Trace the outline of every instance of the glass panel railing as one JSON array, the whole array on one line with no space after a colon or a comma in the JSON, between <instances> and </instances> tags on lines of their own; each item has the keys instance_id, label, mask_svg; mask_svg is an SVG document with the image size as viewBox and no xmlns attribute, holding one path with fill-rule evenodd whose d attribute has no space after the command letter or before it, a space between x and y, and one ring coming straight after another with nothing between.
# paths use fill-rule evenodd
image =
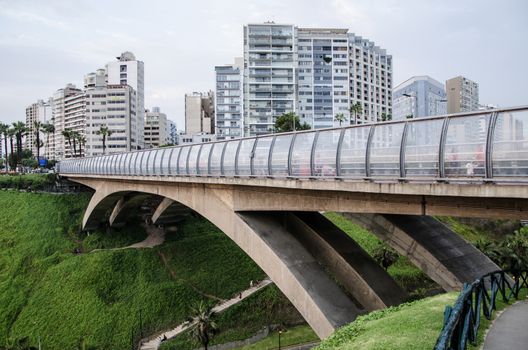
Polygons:
<instances>
[{"instance_id":1,"label":"glass panel railing","mask_svg":"<svg viewBox=\"0 0 528 350\"><path fill-rule=\"evenodd\" d=\"M220 176L221 174L221 165L222 155L225 144L226 145L225 141L220 143L214 143L213 146L210 157L210 165L209 172L210 170L210 175L216 176Z\"/></svg>"},{"instance_id":2,"label":"glass panel railing","mask_svg":"<svg viewBox=\"0 0 528 350\"><path fill-rule=\"evenodd\" d=\"M446 136L445 151L445 157L444 157L446 177L485 177L485 152L488 126L489 122L489 114L485 115L480 115L451 118L450 119Z\"/></svg>"},{"instance_id":3,"label":"glass panel railing","mask_svg":"<svg viewBox=\"0 0 528 350\"><path fill-rule=\"evenodd\" d=\"M178 161L179 157L182 147L177 147L179 148L175 148L173 152L171 153L169 161L169 174L172 175L177 175L178 173Z\"/></svg>"},{"instance_id":4,"label":"glass panel railing","mask_svg":"<svg viewBox=\"0 0 528 350\"><path fill-rule=\"evenodd\" d=\"M171 153L176 149L172 148L166 148L162 156L161 161L161 174L164 175L168 175L169 173L169 168Z\"/></svg>"},{"instance_id":5,"label":"glass panel railing","mask_svg":"<svg viewBox=\"0 0 528 350\"><path fill-rule=\"evenodd\" d=\"M492 149L492 172L494 177L524 177L528 176L528 110L516 112L503 112L498 115L493 134Z\"/></svg>"},{"instance_id":6,"label":"glass panel railing","mask_svg":"<svg viewBox=\"0 0 528 350\"><path fill-rule=\"evenodd\" d=\"M309 133L302 133L296 134L294 141L291 157L291 176L307 177L311 176L311 158L312 146L314 139L315 135L314 131Z\"/></svg>"},{"instance_id":7,"label":"glass panel railing","mask_svg":"<svg viewBox=\"0 0 528 350\"><path fill-rule=\"evenodd\" d=\"M394 124L387 124L375 125L370 147L370 166L371 176L383 176L400 177L400 150L402 137L405 124L403 123L396 123Z\"/></svg>"},{"instance_id":8,"label":"glass panel railing","mask_svg":"<svg viewBox=\"0 0 528 350\"><path fill-rule=\"evenodd\" d=\"M198 173L201 175L208 175L208 165L210 152L213 144L209 143L203 145L199 156Z\"/></svg>"},{"instance_id":9,"label":"glass panel railing","mask_svg":"<svg viewBox=\"0 0 528 350\"><path fill-rule=\"evenodd\" d=\"M240 141L236 140L234 141L229 141L225 147L225 149L223 161L223 175L230 176L235 175L235 162L238 145Z\"/></svg>"},{"instance_id":10,"label":"glass panel railing","mask_svg":"<svg viewBox=\"0 0 528 350\"><path fill-rule=\"evenodd\" d=\"M251 159L253 156L253 148L255 139L245 139L241 141L238 153L237 160L237 175L251 175Z\"/></svg>"},{"instance_id":11,"label":"glass panel railing","mask_svg":"<svg viewBox=\"0 0 528 350\"><path fill-rule=\"evenodd\" d=\"M439 148L444 120L439 119L434 120L414 121L409 123L406 134L405 147L405 173L407 177L417 177L423 176L430 177L435 177L439 176Z\"/></svg>"},{"instance_id":12,"label":"glass panel railing","mask_svg":"<svg viewBox=\"0 0 528 350\"><path fill-rule=\"evenodd\" d=\"M361 126L363 127L346 128L341 147L340 162L341 176L346 177L366 177L366 151L369 133L372 126Z\"/></svg>"},{"instance_id":13,"label":"glass panel railing","mask_svg":"<svg viewBox=\"0 0 528 350\"><path fill-rule=\"evenodd\" d=\"M258 139L253 160L253 175L262 176L269 175L269 157L270 149L274 136L264 137Z\"/></svg>"},{"instance_id":14,"label":"glass panel railing","mask_svg":"<svg viewBox=\"0 0 528 350\"><path fill-rule=\"evenodd\" d=\"M318 176L337 176L337 150L341 133L341 129L333 130L321 131L318 135L315 145L314 156L314 171L313 175Z\"/></svg>"},{"instance_id":15,"label":"glass panel railing","mask_svg":"<svg viewBox=\"0 0 528 350\"><path fill-rule=\"evenodd\" d=\"M178 160L177 173L179 175L186 175L188 174L187 169L187 160L190 148L190 146L184 146L186 147L181 147L181 148Z\"/></svg>"},{"instance_id":16,"label":"glass panel railing","mask_svg":"<svg viewBox=\"0 0 528 350\"><path fill-rule=\"evenodd\" d=\"M162 173L162 159L166 150L167 149L157 149L155 152L154 164L154 168L153 171L155 175L161 175Z\"/></svg>"},{"instance_id":17,"label":"glass panel railing","mask_svg":"<svg viewBox=\"0 0 528 350\"><path fill-rule=\"evenodd\" d=\"M191 175L196 175L197 173L197 167L198 155L202 146L201 144L198 144L191 146L191 148L188 159L188 174Z\"/></svg>"},{"instance_id":18,"label":"glass panel railing","mask_svg":"<svg viewBox=\"0 0 528 350\"><path fill-rule=\"evenodd\" d=\"M274 143L271 155L271 165L272 175L277 176L288 176L288 157L292 139L293 139L293 134L288 134L286 135L277 135Z\"/></svg>"}]
</instances>

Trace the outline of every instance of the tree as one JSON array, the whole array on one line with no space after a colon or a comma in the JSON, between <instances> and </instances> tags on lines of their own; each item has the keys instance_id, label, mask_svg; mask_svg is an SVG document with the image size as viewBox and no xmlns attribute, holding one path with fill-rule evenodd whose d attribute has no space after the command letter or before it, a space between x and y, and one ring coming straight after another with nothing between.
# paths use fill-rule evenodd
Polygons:
<instances>
[{"instance_id":1,"label":"tree","mask_svg":"<svg viewBox=\"0 0 528 350\"><path fill-rule=\"evenodd\" d=\"M73 157L77 157L77 143L80 136L81 136L79 132L75 131L71 131L71 137L73 144Z\"/></svg>"},{"instance_id":2,"label":"tree","mask_svg":"<svg viewBox=\"0 0 528 350\"><path fill-rule=\"evenodd\" d=\"M350 109L350 113L354 115L354 122L353 124L357 124L357 115L362 113L363 111L361 103L357 102L355 104L351 105ZM350 120L350 124L352 124L352 119L351 117Z\"/></svg>"},{"instance_id":3,"label":"tree","mask_svg":"<svg viewBox=\"0 0 528 350\"><path fill-rule=\"evenodd\" d=\"M47 137L46 144L46 153L49 154L49 147L50 141L49 143L50 134L52 134L55 132L55 128L53 124L49 123L47 123L43 125L43 130Z\"/></svg>"},{"instance_id":4,"label":"tree","mask_svg":"<svg viewBox=\"0 0 528 350\"><path fill-rule=\"evenodd\" d=\"M86 144L86 140L85 136L78 133L77 132L76 137L77 141L79 145L79 157L82 157L82 146Z\"/></svg>"},{"instance_id":5,"label":"tree","mask_svg":"<svg viewBox=\"0 0 528 350\"><path fill-rule=\"evenodd\" d=\"M413 115L411 114L407 115L404 117L407 119L412 119L413 117Z\"/></svg>"},{"instance_id":6,"label":"tree","mask_svg":"<svg viewBox=\"0 0 528 350\"><path fill-rule=\"evenodd\" d=\"M208 349L208 345L211 339L217 332L218 328L214 319L216 314L212 311L211 307L208 307L204 302L200 302L195 306L191 308L192 316L187 319L187 322L190 326L190 333L191 338L199 342L204 348L206 350Z\"/></svg>"},{"instance_id":7,"label":"tree","mask_svg":"<svg viewBox=\"0 0 528 350\"><path fill-rule=\"evenodd\" d=\"M277 118L275 122L275 131L280 133L281 132L297 131L302 130L307 130L311 129L310 125L304 122L301 124L298 116L294 112L290 112L282 115Z\"/></svg>"},{"instance_id":8,"label":"tree","mask_svg":"<svg viewBox=\"0 0 528 350\"><path fill-rule=\"evenodd\" d=\"M70 145L70 155L73 157L71 158L75 157L75 148L73 149L74 151L73 155L71 154L72 150L72 140L74 137L73 130L67 129L66 129L62 131L62 136L67 140L69 145Z\"/></svg>"},{"instance_id":9,"label":"tree","mask_svg":"<svg viewBox=\"0 0 528 350\"><path fill-rule=\"evenodd\" d=\"M38 121L34 121L34 128L35 140L36 152L37 162L39 162L40 158L40 149L43 145L43 143L40 138L40 133L43 126L43 123L37 120Z\"/></svg>"},{"instance_id":10,"label":"tree","mask_svg":"<svg viewBox=\"0 0 528 350\"><path fill-rule=\"evenodd\" d=\"M335 120L339 122L339 126L341 126L343 122L347 120L346 116L342 113L338 113L337 115L336 113Z\"/></svg>"},{"instance_id":11,"label":"tree","mask_svg":"<svg viewBox=\"0 0 528 350\"><path fill-rule=\"evenodd\" d=\"M9 125L1 123L0 124L0 136L3 136L4 140L5 157L6 171L6 173L9 169L8 168L8 147L9 129ZM1 144L0 146L1 148Z\"/></svg>"},{"instance_id":12,"label":"tree","mask_svg":"<svg viewBox=\"0 0 528 350\"><path fill-rule=\"evenodd\" d=\"M395 251L385 244L382 243L374 250L373 255L374 260L375 260L386 270L393 264L397 261L398 257L398 255Z\"/></svg>"},{"instance_id":13,"label":"tree","mask_svg":"<svg viewBox=\"0 0 528 350\"><path fill-rule=\"evenodd\" d=\"M388 121L392 120L392 116L390 114L382 113L381 116L381 121Z\"/></svg>"},{"instance_id":14,"label":"tree","mask_svg":"<svg viewBox=\"0 0 528 350\"><path fill-rule=\"evenodd\" d=\"M9 128L8 131L8 135L10 142L10 155L9 160L8 162L11 169L15 169L16 167L17 162L14 153L14 148L13 139L15 136L15 129L13 128Z\"/></svg>"},{"instance_id":15,"label":"tree","mask_svg":"<svg viewBox=\"0 0 528 350\"><path fill-rule=\"evenodd\" d=\"M17 151L17 164L21 161L22 157L22 142L23 138L28 131L29 130L23 122L20 121L12 123L15 135Z\"/></svg>"},{"instance_id":16,"label":"tree","mask_svg":"<svg viewBox=\"0 0 528 350\"><path fill-rule=\"evenodd\" d=\"M98 135L102 135L102 142L103 150L103 154L105 154L106 144L106 138L111 136L112 135L112 131L108 129L109 128L105 126L101 126L99 130L95 133Z\"/></svg>"}]
</instances>

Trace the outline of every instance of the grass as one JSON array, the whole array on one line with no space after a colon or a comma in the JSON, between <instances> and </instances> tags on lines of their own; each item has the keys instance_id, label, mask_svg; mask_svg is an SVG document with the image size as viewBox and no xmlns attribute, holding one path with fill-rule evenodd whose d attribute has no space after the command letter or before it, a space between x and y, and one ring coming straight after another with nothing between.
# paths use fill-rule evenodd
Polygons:
<instances>
[{"instance_id":1,"label":"grass","mask_svg":"<svg viewBox=\"0 0 528 350\"><path fill-rule=\"evenodd\" d=\"M423 297L430 290L439 288L436 283L430 279L417 267L409 261L409 259L403 256L399 256L398 260L391 266L389 267L388 272L400 286L414 298ZM339 214L335 213L325 213L325 216L357 242L366 252L372 255L374 250L382 243L376 236Z\"/></svg>"},{"instance_id":2,"label":"grass","mask_svg":"<svg viewBox=\"0 0 528 350\"><path fill-rule=\"evenodd\" d=\"M439 295L373 312L359 317L352 323L339 329L331 336L320 344L316 349L321 350L335 349L390 350L402 349L411 350L420 350L433 348L443 324L443 313L446 305L454 302L459 293L448 293Z\"/></svg>"},{"instance_id":3,"label":"grass","mask_svg":"<svg viewBox=\"0 0 528 350\"><path fill-rule=\"evenodd\" d=\"M17 339L28 336L34 346L39 335L44 349L75 349L83 338L87 348L106 349L130 349L132 336L140 332L140 320L144 336L176 326L187 318L191 304L202 300L211 304L218 303L212 296L226 298L249 286L249 281L260 279L265 275L237 246L214 226L201 218L190 218L178 227L178 232L169 235L164 245L151 249L135 249L86 253L97 248L110 248L128 245L143 239L146 235L135 221L120 230L97 231L88 236L78 230L82 214L89 200L89 194L61 195L0 191L0 302L0 347L9 339ZM287 312L299 323L300 317L281 293L275 288L269 288L248 299L246 306L235 307L222 316L225 327L218 340L229 341L246 338L269 323L279 323L281 317L288 318Z\"/></svg>"}]
</instances>

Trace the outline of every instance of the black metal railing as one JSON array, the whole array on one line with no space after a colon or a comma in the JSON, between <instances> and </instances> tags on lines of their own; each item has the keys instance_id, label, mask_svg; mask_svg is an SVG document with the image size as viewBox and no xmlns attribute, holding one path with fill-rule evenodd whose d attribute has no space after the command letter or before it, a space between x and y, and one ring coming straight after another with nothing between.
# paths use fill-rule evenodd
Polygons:
<instances>
[{"instance_id":1,"label":"black metal railing","mask_svg":"<svg viewBox=\"0 0 528 350\"><path fill-rule=\"evenodd\" d=\"M496 300L499 295L504 302L509 302L513 298L518 299L521 288L528 288L528 271L505 271L499 270L485 275L470 284L465 284L461 293L453 307L448 305L445 310L444 317L444 326L433 350L466 350L468 342L475 346L476 344L482 314L490 321L493 312L496 308Z\"/></svg>"}]
</instances>

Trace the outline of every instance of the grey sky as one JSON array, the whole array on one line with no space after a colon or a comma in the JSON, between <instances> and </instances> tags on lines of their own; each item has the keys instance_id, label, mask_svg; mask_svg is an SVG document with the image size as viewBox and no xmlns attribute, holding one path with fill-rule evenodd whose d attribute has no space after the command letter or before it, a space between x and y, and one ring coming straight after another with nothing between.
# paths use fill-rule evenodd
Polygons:
<instances>
[{"instance_id":1,"label":"grey sky","mask_svg":"<svg viewBox=\"0 0 528 350\"><path fill-rule=\"evenodd\" d=\"M393 55L395 84L399 83L413 75L429 75L442 82L455 75L464 75L480 84L481 102L504 106L528 104L526 85L528 78L528 20L528 2L524 0L445 0L441 1L411 0L362 1L350 0L257 0L143 1L70 1L48 0L44 1L0 0L0 61L2 69L0 84L0 121L7 122L25 119L25 106L39 99L46 98L70 81L81 87L83 75L103 66L125 50L134 52L137 58L145 62L145 104L147 108L158 106L182 128L184 116L184 93L214 89L214 66L231 62L234 56L242 56L242 28L245 23L258 23L270 20L280 23L290 23L305 27L342 27L374 41Z\"/></svg>"}]
</instances>

